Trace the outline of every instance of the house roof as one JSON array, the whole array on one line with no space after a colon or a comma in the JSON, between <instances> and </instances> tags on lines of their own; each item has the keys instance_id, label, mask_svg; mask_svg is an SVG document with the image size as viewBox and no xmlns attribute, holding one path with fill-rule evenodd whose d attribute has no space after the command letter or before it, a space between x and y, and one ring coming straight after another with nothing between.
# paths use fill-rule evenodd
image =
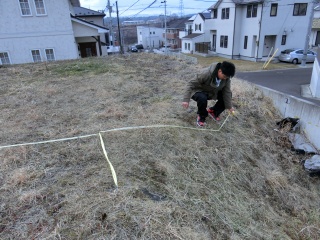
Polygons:
<instances>
[{"instance_id":1,"label":"house roof","mask_svg":"<svg viewBox=\"0 0 320 240\"><path fill-rule=\"evenodd\" d=\"M203 33L192 33L194 34L190 34L182 38L183 39L192 39L197 37L201 35L203 35Z\"/></svg>"},{"instance_id":2,"label":"house roof","mask_svg":"<svg viewBox=\"0 0 320 240\"><path fill-rule=\"evenodd\" d=\"M201 16L203 20L208 19L212 18L211 17L211 13L209 12L205 12L203 13L199 13L200 17Z\"/></svg>"},{"instance_id":3,"label":"house roof","mask_svg":"<svg viewBox=\"0 0 320 240\"><path fill-rule=\"evenodd\" d=\"M232 1L236 4L243 4L246 5L244 4L258 3L262 3L265 1L263 0L234 0Z\"/></svg>"},{"instance_id":4,"label":"house roof","mask_svg":"<svg viewBox=\"0 0 320 240\"><path fill-rule=\"evenodd\" d=\"M183 29L185 28L185 24L188 20L190 18L178 18L180 19L175 19L170 21L170 22L167 23L167 28L176 29Z\"/></svg>"},{"instance_id":5,"label":"house roof","mask_svg":"<svg viewBox=\"0 0 320 240\"><path fill-rule=\"evenodd\" d=\"M84 20L71 15L71 20L75 22L77 22L84 25L94 28L98 30L98 33L106 33L110 30L109 29L90 22L88 22Z\"/></svg>"},{"instance_id":6,"label":"house roof","mask_svg":"<svg viewBox=\"0 0 320 240\"><path fill-rule=\"evenodd\" d=\"M78 0L70 0L71 4L75 7L80 7L80 1Z\"/></svg>"},{"instance_id":7,"label":"house roof","mask_svg":"<svg viewBox=\"0 0 320 240\"><path fill-rule=\"evenodd\" d=\"M83 17L94 16L100 16L104 17L105 15L104 13L100 12L85 8L81 7L74 7L74 12L76 17L83 16Z\"/></svg>"},{"instance_id":8,"label":"house roof","mask_svg":"<svg viewBox=\"0 0 320 240\"><path fill-rule=\"evenodd\" d=\"M194 15L192 16L187 20L189 21L193 21L196 17L198 15Z\"/></svg>"},{"instance_id":9,"label":"house roof","mask_svg":"<svg viewBox=\"0 0 320 240\"><path fill-rule=\"evenodd\" d=\"M255 3L262 3L265 1L263 0L232 0L232 2L236 3L234 4L243 5ZM223 0L219 0L209 8L208 9L208 10L213 9L217 9Z\"/></svg>"}]
</instances>

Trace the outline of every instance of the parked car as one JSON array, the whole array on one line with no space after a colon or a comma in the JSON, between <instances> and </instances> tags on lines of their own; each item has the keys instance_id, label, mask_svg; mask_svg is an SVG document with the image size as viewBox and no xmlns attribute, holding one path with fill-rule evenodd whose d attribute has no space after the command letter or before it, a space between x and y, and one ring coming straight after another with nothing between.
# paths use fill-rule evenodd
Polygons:
<instances>
[{"instance_id":1,"label":"parked car","mask_svg":"<svg viewBox=\"0 0 320 240\"><path fill-rule=\"evenodd\" d=\"M136 46L131 46L131 50L130 48L131 52L138 52L138 48L137 50Z\"/></svg>"},{"instance_id":2,"label":"parked car","mask_svg":"<svg viewBox=\"0 0 320 240\"><path fill-rule=\"evenodd\" d=\"M135 46L136 48L141 50L144 49L143 45L141 44L136 44Z\"/></svg>"},{"instance_id":3,"label":"parked car","mask_svg":"<svg viewBox=\"0 0 320 240\"><path fill-rule=\"evenodd\" d=\"M302 61L304 49L287 49L282 51L281 50L281 54L279 56L279 60L285 62L289 62L294 64L301 63ZM316 53L308 49L307 54L306 62L314 62L315 59L317 55Z\"/></svg>"},{"instance_id":4,"label":"parked car","mask_svg":"<svg viewBox=\"0 0 320 240\"><path fill-rule=\"evenodd\" d=\"M171 46L164 46L159 49L159 50L163 52L167 51L166 50L166 48L168 52L171 48Z\"/></svg>"}]
</instances>

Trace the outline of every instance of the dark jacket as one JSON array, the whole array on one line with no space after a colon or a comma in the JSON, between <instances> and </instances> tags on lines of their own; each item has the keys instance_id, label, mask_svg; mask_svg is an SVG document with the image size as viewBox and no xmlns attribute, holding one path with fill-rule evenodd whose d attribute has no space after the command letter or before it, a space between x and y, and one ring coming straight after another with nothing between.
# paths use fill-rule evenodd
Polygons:
<instances>
[{"instance_id":1,"label":"dark jacket","mask_svg":"<svg viewBox=\"0 0 320 240\"><path fill-rule=\"evenodd\" d=\"M222 90L223 101L224 99L225 108L228 109L232 108L232 98L231 83L231 79L229 78L225 80L221 80L219 86L216 85L216 79L219 68L221 63L213 63L210 67L206 69L201 73L197 74L196 78L190 81L187 86L187 89L183 98L183 102L189 102L191 97L197 92L205 92L208 96L208 100L217 100L218 92Z\"/></svg>"}]
</instances>

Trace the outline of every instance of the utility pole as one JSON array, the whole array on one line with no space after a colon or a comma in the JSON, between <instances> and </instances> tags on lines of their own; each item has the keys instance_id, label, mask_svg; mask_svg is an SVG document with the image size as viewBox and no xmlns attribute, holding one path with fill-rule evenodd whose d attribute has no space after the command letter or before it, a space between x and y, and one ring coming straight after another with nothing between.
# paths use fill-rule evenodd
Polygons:
<instances>
[{"instance_id":1,"label":"utility pole","mask_svg":"<svg viewBox=\"0 0 320 240\"><path fill-rule=\"evenodd\" d=\"M310 38L312 27L314 13L314 9L318 1L312 1L310 17L309 18L308 29L307 27L308 32L306 36L305 44L303 54L301 65L301 66L305 66L306 64L307 55L309 44Z\"/></svg>"},{"instance_id":2,"label":"utility pole","mask_svg":"<svg viewBox=\"0 0 320 240\"><path fill-rule=\"evenodd\" d=\"M160 3L164 3L165 11L164 19L165 23L165 54L167 54L167 30L166 32L167 28L167 24L166 21L167 23L166 18L166 0L165 0L162 2Z\"/></svg>"},{"instance_id":3,"label":"utility pole","mask_svg":"<svg viewBox=\"0 0 320 240\"><path fill-rule=\"evenodd\" d=\"M123 54L122 43L121 35L120 30L119 16L118 5L117 0L116 2L116 6L117 18L118 28L118 32L119 40L118 40L120 47L120 53Z\"/></svg>"},{"instance_id":4,"label":"utility pole","mask_svg":"<svg viewBox=\"0 0 320 240\"><path fill-rule=\"evenodd\" d=\"M110 6L110 0L108 0L108 4L107 6L109 13L109 28L111 40L110 44L113 48L114 42L113 30L112 25L112 19L111 15L112 11L112 6Z\"/></svg>"}]
</instances>

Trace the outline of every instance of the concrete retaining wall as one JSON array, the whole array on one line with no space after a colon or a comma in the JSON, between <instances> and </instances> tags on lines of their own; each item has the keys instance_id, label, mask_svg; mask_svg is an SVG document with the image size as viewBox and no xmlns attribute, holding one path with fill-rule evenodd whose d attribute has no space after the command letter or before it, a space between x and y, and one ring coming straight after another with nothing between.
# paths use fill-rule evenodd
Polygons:
<instances>
[{"instance_id":1,"label":"concrete retaining wall","mask_svg":"<svg viewBox=\"0 0 320 240\"><path fill-rule=\"evenodd\" d=\"M295 117L300 118L300 129L303 131L310 142L313 145L320 151L320 107L313 103L302 99L297 98L293 96L289 95L261 86L256 86L261 90L265 96L267 96L271 98L275 106L280 112L283 117Z\"/></svg>"},{"instance_id":2,"label":"concrete retaining wall","mask_svg":"<svg viewBox=\"0 0 320 240\"><path fill-rule=\"evenodd\" d=\"M311 75L310 89L312 96L316 98L320 98L320 70L319 61L320 47L318 50L318 54L316 59L313 65L312 76Z\"/></svg>"}]
</instances>

